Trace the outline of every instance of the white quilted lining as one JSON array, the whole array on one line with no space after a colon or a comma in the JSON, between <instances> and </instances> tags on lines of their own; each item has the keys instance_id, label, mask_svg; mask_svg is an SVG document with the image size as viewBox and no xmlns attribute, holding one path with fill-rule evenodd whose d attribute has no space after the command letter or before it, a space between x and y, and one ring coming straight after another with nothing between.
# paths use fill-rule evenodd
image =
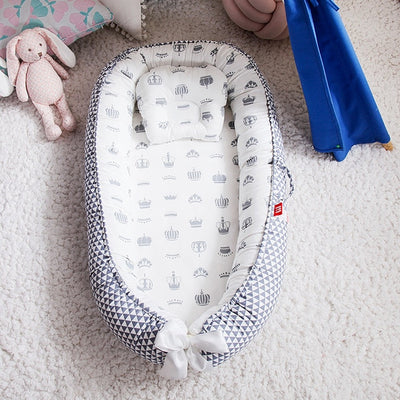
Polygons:
<instances>
[{"instance_id":1,"label":"white quilted lining","mask_svg":"<svg viewBox=\"0 0 400 400\"><path fill-rule=\"evenodd\" d=\"M179 52L171 50L170 46L142 49L140 53L132 53L128 59L120 61L106 80L99 107L97 153L98 151L100 189L103 202L106 231L113 260L122 278L130 290L149 305L167 310L185 321L188 325L195 320L198 325L220 305L228 301L246 278L257 256L266 218L270 192L272 151L271 135L264 90L257 74L228 45L202 44L201 61L196 62L199 46L193 45L192 60L182 60ZM179 66L184 62L191 66L204 65L204 54L209 54L209 64L219 69L227 78L228 99L231 110L227 109L221 142L203 142L186 139L154 146L149 145L139 113L134 112L136 97L135 88L139 78L160 64ZM189 197L201 191L208 202L196 213L189 213ZM229 239L218 231L217 224L222 218L230 223ZM164 191L162 176L176 176L171 182L174 190ZM202 218L203 233L190 225L190 221ZM168 251L174 245L182 256L178 258L164 258L168 255L179 254ZM167 161L174 156L174 167L168 169L162 161ZM219 208L226 204L227 197L231 208L227 214ZM169 204L179 198L185 200L172 209ZM186 157L191 150L198 153L198 157ZM214 174L218 182L226 176L225 184L213 182ZM212 154L223 154L223 158L210 159ZM152 206L146 208L146 200L152 200ZM171 213L161 211L170 208Z\"/></svg>"}]
</instances>

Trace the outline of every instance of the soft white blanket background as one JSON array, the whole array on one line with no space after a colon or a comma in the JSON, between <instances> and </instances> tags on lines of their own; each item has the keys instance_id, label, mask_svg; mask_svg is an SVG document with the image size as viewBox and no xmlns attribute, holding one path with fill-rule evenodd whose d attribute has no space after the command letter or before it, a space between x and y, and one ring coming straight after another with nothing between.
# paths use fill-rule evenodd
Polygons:
<instances>
[{"instance_id":1,"label":"soft white blanket background","mask_svg":"<svg viewBox=\"0 0 400 400\"><path fill-rule=\"evenodd\" d=\"M137 45L110 29L104 29L80 40L71 46L77 57L77 63L65 88L72 110L80 121L77 132L52 143L45 139L40 118L31 103L20 103L15 96L0 100L0 183L1 242L0 325L0 399L241 399L400 399L400 231L400 3L396 0L339 0L342 16L396 147L390 154L377 145L356 146L343 163L338 163L329 155L317 154L312 148L305 105L288 40L280 42L267 42L239 29L226 17L219 0L151 0L147 14L148 43L181 39L207 39L231 41L252 55L269 81L274 94L289 165L295 178L296 192L290 203L288 267L278 305L262 333L241 353L211 374L192 374L183 382L166 381L156 375L156 368L129 351L114 338L101 318L94 303L89 286L83 186L84 172L84 131L90 92L101 69L111 58L126 48Z\"/></svg>"}]
</instances>

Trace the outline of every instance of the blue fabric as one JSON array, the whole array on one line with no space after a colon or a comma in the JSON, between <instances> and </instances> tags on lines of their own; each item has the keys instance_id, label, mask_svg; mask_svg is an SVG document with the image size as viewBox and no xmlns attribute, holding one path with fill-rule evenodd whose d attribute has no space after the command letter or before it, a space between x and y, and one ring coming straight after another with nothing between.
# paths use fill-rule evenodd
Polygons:
<instances>
[{"instance_id":1,"label":"blue fabric","mask_svg":"<svg viewBox=\"0 0 400 400\"><path fill-rule=\"evenodd\" d=\"M343 161L351 147L356 144L377 142L386 143L390 141L390 137L386 129L366 79L341 19L338 13L338 7L330 0L285 0L286 13L292 47L308 110L313 143L316 150L320 152L332 152L338 161Z\"/></svg>"}]
</instances>

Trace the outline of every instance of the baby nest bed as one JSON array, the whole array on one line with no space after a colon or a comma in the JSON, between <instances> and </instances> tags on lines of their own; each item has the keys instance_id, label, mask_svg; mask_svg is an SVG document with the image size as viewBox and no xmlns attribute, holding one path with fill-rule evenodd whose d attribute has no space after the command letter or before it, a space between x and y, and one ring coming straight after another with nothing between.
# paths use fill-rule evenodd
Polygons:
<instances>
[{"instance_id":1,"label":"baby nest bed","mask_svg":"<svg viewBox=\"0 0 400 400\"><path fill-rule=\"evenodd\" d=\"M264 78L252 59L236 47L228 44L208 41L182 41L129 49L110 62L102 72L92 93L86 132L86 204L87 212L90 280L96 302L104 318L114 333L126 346L153 363L163 365L160 372L165 378L186 378L188 365L198 371L214 367L229 359L251 341L265 323L277 300L285 264L287 219L286 205L292 183L285 164L281 136L276 119L271 93Z\"/></svg>"}]
</instances>

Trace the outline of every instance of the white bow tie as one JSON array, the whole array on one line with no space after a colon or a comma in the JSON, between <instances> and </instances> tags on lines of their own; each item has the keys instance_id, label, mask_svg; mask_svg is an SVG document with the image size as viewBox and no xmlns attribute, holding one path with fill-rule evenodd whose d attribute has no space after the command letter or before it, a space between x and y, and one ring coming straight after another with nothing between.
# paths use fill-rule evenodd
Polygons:
<instances>
[{"instance_id":1,"label":"white bow tie","mask_svg":"<svg viewBox=\"0 0 400 400\"><path fill-rule=\"evenodd\" d=\"M224 353L229 351L222 333L219 331L208 332L203 334L193 335L189 334L186 326L182 320L175 319L167 322L157 335L155 342L155 346L162 351L167 352L164 364L162 368L159 372L160 375L168 379L184 379L187 375L188 363L195 371L203 371L211 366L205 358L201 355L201 351L216 353Z\"/></svg>"}]
</instances>

